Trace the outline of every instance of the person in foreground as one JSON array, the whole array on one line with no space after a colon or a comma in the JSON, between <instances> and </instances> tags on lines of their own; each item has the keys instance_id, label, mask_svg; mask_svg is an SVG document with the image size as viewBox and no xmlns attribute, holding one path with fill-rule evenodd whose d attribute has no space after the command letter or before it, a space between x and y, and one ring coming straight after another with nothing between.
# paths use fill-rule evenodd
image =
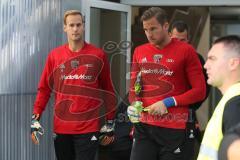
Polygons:
<instances>
[{"instance_id":1,"label":"person in foreground","mask_svg":"<svg viewBox=\"0 0 240 160\"><path fill-rule=\"evenodd\" d=\"M228 130L236 125L240 122L240 74L240 37L235 35L230 35L228 36L222 37L216 40L208 53L208 57L205 65L204 66L207 71L208 78L207 82L211 85L218 88L221 92L223 96L220 101L216 107L212 116L207 125L203 139L201 145L199 154L197 160L217 160L217 156L220 143L223 137Z\"/></svg>"},{"instance_id":2,"label":"person in foreground","mask_svg":"<svg viewBox=\"0 0 240 160\"><path fill-rule=\"evenodd\" d=\"M149 42L137 47L134 52L131 73L129 96L130 105L127 110L129 118L134 124L134 134L133 145L130 160L179 160L184 159L182 151L185 140L185 134L186 122L188 118L188 109L189 105L202 100L205 99L206 87L201 65L195 50L191 45L180 41L174 38L170 38L168 31L169 26L167 14L164 10L158 7L153 7L146 10L143 14L141 18L143 24L143 28ZM142 112L134 105L136 104L143 106ZM136 92L137 88L141 88L141 92ZM140 85L135 85L137 83Z\"/></svg>"},{"instance_id":3,"label":"person in foreground","mask_svg":"<svg viewBox=\"0 0 240 160\"><path fill-rule=\"evenodd\" d=\"M84 23L82 15L78 10L70 10L65 12L64 17L64 23L63 28L67 35L68 43L53 49L49 54L39 83L37 96L34 104L31 128L31 136L34 143L39 145L39 140L38 135L44 133L39 121L42 114L50 97L51 92L53 92L55 100L54 107L54 132L55 136L54 140L54 144L57 160L94 160L96 152L98 148L99 143L100 117L104 116L100 114L101 109L105 104L107 109L106 124L102 127L101 132L105 134L102 140L104 144L110 143L114 140L113 131L114 124L113 121L116 101L110 76L110 68L105 53L101 50L83 40L84 27Z\"/></svg>"}]
</instances>

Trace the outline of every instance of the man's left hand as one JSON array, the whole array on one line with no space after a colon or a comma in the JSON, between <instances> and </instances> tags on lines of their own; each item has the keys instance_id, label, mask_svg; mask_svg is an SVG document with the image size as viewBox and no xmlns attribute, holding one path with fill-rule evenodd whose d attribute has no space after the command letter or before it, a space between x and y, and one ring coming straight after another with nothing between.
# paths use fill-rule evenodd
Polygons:
<instances>
[{"instance_id":1,"label":"man's left hand","mask_svg":"<svg viewBox=\"0 0 240 160\"><path fill-rule=\"evenodd\" d=\"M113 143L115 137L114 136L114 121L112 120L107 120L106 124L101 128L100 133L101 134L99 140L100 140L100 144L104 146L106 146L112 143Z\"/></svg>"}]
</instances>

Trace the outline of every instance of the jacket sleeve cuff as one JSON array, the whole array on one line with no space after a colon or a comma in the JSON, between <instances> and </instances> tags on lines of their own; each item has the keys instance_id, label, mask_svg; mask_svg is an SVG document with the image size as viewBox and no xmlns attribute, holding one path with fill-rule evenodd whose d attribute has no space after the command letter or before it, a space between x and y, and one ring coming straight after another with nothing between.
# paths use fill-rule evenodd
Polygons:
<instances>
[{"instance_id":1,"label":"jacket sleeve cuff","mask_svg":"<svg viewBox=\"0 0 240 160\"><path fill-rule=\"evenodd\" d=\"M174 97L170 97L163 99L163 102L166 107L169 108L177 105L176 101Z\"/></svg>"}]
</instances>

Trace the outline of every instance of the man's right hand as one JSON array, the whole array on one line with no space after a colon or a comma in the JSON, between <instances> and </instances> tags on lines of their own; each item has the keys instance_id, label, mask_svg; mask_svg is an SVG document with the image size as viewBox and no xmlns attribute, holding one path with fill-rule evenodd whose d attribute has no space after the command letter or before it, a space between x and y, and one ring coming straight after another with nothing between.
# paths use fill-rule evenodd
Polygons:
<instances>
[{"instance_id":1,"label":"man's right hand","mask_svg":"<svg viewBox=\"0 0 240 160\"><path fill-rule=\"evenodd\" d=\"M152 115L158 115L162 116L168 113L168 112L167 108L163 102L164 101L159 101L145 108L147 109L149 114Z\"/></svg>"},{"instance_id":2,"label":"man's right hand","mask_svg":"<svg viewBox=\"0 0 240 160\"><path fill-rule=\"evenodd\" d=\"M44 133L44 131L42 127L39 122L40 116L39 114L34 114L32 115L31 128L31 138L34 144L39 144L39 135L43 135Z\"/></svg>"},{"instance_id":3,"label":"man's right hand","mask_svg":"<svg viewBox=\"0 0 240 160\"><path fill-rule=\"evenodd\" d=\"M136 107L132 106L129 106L127 110L127 112L129 119L132 123L138 123L139 122L140 114L141 114Z\"/></svg>"}]
</instances>

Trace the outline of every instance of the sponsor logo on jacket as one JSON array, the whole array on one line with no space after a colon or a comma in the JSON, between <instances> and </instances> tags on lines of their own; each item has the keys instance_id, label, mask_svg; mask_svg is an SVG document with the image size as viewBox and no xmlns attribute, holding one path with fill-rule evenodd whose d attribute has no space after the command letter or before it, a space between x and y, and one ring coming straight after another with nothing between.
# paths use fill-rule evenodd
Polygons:
<instances>
[{"instance_id":1,"label":"sponsor logo on jacket","mask_svg":"<svg viewBox=\"0 0 240 160\"><path fill-rule=\"evenodd\" d=\"M81 75L74 74L76 75L62 75L61 78L63 80L71 79L74 80L79 80L77 79L86 80L91 80L92 78L92 76L91 75L79 74Z\"/></svg>"},{"instance_id":2,"label":"sponsor logo on jacket","mask_svg":"<svg viewBox=\"0 0 240 160\"><path fill-rule=\"evenodd\" d=\"M172 76L173 75L173 71L164 69L147 69L143 68L142 71L144 74L158 74L168 76Z\"/></svg>"}]
</instances>

